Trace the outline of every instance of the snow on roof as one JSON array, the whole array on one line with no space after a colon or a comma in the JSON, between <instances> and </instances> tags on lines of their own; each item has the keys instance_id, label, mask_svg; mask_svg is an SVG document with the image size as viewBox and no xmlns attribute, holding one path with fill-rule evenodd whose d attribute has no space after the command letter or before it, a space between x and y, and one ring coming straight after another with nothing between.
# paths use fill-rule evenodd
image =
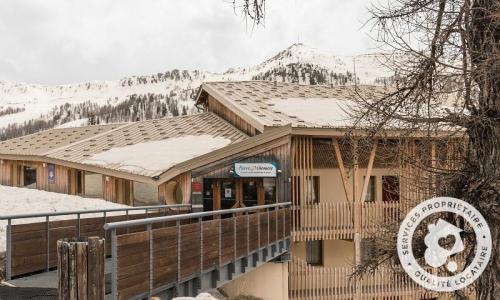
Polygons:
<instances>
[{"instance_id":1,"label":"snow on roof","mask_svg":"<svg viewBox=\"0 0 500 300\"><path fill-rule=\"evenodd\" d=\"M335 98L288 98L284 99L276 98L269 101L275 110L280 111L290 117L296 117L308 123L313 124L318 127L328 126L329 127L344 127L352 124L352 118L348 113L351 107L352 107L356 104L352 101L348 100L342 100Z\"/></svg>"},{"instance_id":2,"label":"snow on roof","mask_svg":"<svg viewBox=\"0 0 500 300\"><path fill-rule=\"evenodd\" d=\"M104 167L109 167L133 173L147 173L156 174L169 169L175 165L180 163L223 147L231 143L230 139L204 134L206 135L188 135L170 138L163 140L145 142L119 148L115 148L95 154L81 163L96 165Z\"/></svg>"},{"instance_id":3,"label":"snow on roof","mask_svg":"<svg viewBox=\"0 0 500 300\"><path fill-rule=\"evenodd\" d=\"M265 127L275 127L290 124L294 127L307 127L311 128L324 127L343 127L350 125L340 121L336 117L327 122L323 106L304 102L308 105L310 114L306 115L302 112L305 119L301 118L295 110L301 111L298 104L293 110L287 106L293 102L287 102L282 105L275 105L281 103L278 99L286 101L293 99L314 99L320 103L327 101L322 99L338 99L337 104L344 100L351 104L360 94L366 99L377 99L388 91L382 87L358 85L354 86L298 85L300 84L265 81L243 81L235 82L228 81L224 82L212 82L204 83L196 103L207 105L208 94L226 106L259 131L264 131ZM312 114L323 114L323 121L318 123L318 118L311 118ZM333 109L334 114L338 113L338 109L327 102L329 109ZM308 118L315 122L307 122Z\"/></svg>"}]
</instances>

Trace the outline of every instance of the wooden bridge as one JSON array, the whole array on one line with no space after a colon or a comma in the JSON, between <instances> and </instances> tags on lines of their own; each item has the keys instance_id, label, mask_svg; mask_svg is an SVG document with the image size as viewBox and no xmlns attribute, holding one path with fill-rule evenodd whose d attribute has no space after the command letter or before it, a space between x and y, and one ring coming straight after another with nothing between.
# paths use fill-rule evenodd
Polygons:
<instances>
[{"instance_id":1,"label":"wooden bridge","mask_svg":"<svg viewBox=\"0 0 500 300\"><path fill-rule=\"evenodd\" d=\"M285 203L224 210L126 221L105 224L104 228L111 232L112 272L112 299L142 298L161 294L181 296L196 295L200 292L215 288L250 270L287 252L290 245L290 203ZM120 234L119 230L146 225L146 231L124 234ZM175 225L161 226L165 223L175 222Z\"/></svg>"},{"instance_id":2,"label":"wooden bridge","mask_svg":"<svg viewBox=\"0 0 500 300\"><path fill-rule=\"evenodd\" d=\"M207 212L192 212L191 206L179 205L121 209L125 214L110 216L111 212L116 212L121 210L110 210L10 216L0 218L8 221L7 231L6 274L7 280L17 277L28 278L36 273L49 272L56 267L56 243L58 239L76 237L100 236L106 239L107 272L111 288L106 298L117 299L137 299L148 298L154 295L169 299L175 296L193 296L203 291L218 287L264 263L277 258L288 252L290 245L290 203L276 204ZM24 218L42 218L46 221L23 224L13 224L14 220ZM68 220L49 220L55 216L72 214L77 216ZM81 218L86 213L103 213L100 217ZM146 212L131 213L142 209Z\"/></svg>"}]
</instances>

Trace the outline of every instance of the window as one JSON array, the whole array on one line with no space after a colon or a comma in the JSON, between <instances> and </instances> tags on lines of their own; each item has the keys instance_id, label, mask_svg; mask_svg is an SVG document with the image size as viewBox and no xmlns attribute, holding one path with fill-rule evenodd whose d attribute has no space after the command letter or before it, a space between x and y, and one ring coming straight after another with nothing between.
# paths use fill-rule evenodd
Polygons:
<instances>
[{"instance_id":1,"label":"window","mask_svg":"<svg viewBox=\"0 0 500 300\"><path fill-rule=\"evenodd\" d=\"M363 263L367 263L374 255L375 249L375 244L373 240L369 239L362 239L361 242L361 259Z\"/></svg>"},{"instance_id":2,"label":"window","mask_svg":"<svg viewBox=\"0 0 500 300\"><path fill-rule=\"evenodd\" d=\"M76 194L78 195L82 195L83 193L83 177L84 179L83 173L84 171L77 170L76 173Z\"/></svg>"},{"instance_id":3,"label":"window","mask_svg":"<svg viewBox=\"0 0 500 300\"><path fill-rule=\"evenodd\" d=\"M315 241L312 241L306 242L306 260L308 264L313 265L323 265L323 241L319 240Z\"/></svg>"},{"instance_id":4,"label":"window","mask_svg":"<svg viewBox=\"0 0 500 300\"><path fill-rule=\"evenodd\" d=\"M297 192L299 197L301 197L305 196L306 199L301 199L301 201L303 201L307 204L318 204L320 200L320 177L318 176L308 176L306 182L305 180L306 190L304 191L304 195L302 195L301 187L302 181L300 177L297 177Z\"/></svg>"},{"instance_id":5,"label":"window","mask_svg":"<svg viewBox=\"0 0 500 300\"><path fill-rule=\"evenodd\" d=\"M399 201L400 197L400 195L399 178L396 176L382 176L382 199L384 202L388 202Z\"/></svg>"},{"instance_id":6,"label":"window","mask_svg":"<svg viewBox=\"0 0 500 300\"><path fill-rule=\"evenodd\" d=\"M90 197L97 197L102 198L103 196L103 178L101 174L98 174L89 172L85 172L84 179L84 188L85 196Z\"/></svg>"},{"instance_id":7,"label":"window","mask_svg":"<svg viewBox=\"0 0 500 300\"><path fill-rule=\"evenodd\" d=\"M276 182L275 178L264 178L263 181L265 204L272 204L277 202L276 199Z\"/></svg>"},{"instance_id":8,"label":"window","mask_svg":"<svg viewBox=\"0 0 500 300\"><path fill-rule=\"evenodd\" d=\"M376 201L376 177L374 176L370 176L368 183L368 186L367 193L366 193L364 201L367 202L372 202ZM366 176L364 179L365 180Z\"/></svg>"},{"instance_id":9,"label":"window","mask_svg":"<svg viewBox=\"0 0 500 300\"><path fill-rule=\"evenodd\" d=\"M158 187L152 184L145 183L133 181L133 188L134 206L140 206L157 205L159 204L158 191Z\"/></svg>"}]
</instances>

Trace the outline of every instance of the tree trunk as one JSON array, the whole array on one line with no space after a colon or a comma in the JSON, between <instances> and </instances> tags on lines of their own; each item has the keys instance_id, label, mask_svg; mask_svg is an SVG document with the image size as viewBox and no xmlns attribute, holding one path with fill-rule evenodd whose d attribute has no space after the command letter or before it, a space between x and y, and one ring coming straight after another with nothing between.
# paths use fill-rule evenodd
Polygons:
<instances>
[{"instance_id":1,"label":"tree trunk","mask_svg":"<svg viewBox=\"0 0 500 300\"><path fill-rule=\"evenodd\" d=\"M477 284L477 299L482 300L500 299L500 76L500 2L496 0L474 0L472 6L470 28L471 35L470 40L470 54L473 70L473 78L479 89L479 97L478 110L472 114L477 118L467 126L467 133L469 137L469 149L467 157L469 161L468 182L465 192L465 199L476 206L487 220L492 234L492 253L489 265L485 271L479 278Z\"/></svg>"}]
</instances>

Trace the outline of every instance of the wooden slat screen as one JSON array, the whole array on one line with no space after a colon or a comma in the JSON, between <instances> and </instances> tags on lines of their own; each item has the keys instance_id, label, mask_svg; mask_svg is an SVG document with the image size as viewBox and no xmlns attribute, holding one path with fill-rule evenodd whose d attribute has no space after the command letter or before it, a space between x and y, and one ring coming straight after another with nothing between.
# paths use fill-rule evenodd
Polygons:
<instances>
[{"instance_id":1,"label":"wooden slat screen","mask_svg":"<svg viewBox=\"0 0 500 300\"><path fill-rule=\"evenodd\" d=\"M321 267L309 265L303 260L297 257L293 257L289 264L289 299L296 300L337 299L419 299L436 297L437 293L429 292L412 281L403 271L395 273L392 269L382 268L373 273L356 280L351 280L351 275L356 269L352 267Z\"/></svg>"}]
</instances>

